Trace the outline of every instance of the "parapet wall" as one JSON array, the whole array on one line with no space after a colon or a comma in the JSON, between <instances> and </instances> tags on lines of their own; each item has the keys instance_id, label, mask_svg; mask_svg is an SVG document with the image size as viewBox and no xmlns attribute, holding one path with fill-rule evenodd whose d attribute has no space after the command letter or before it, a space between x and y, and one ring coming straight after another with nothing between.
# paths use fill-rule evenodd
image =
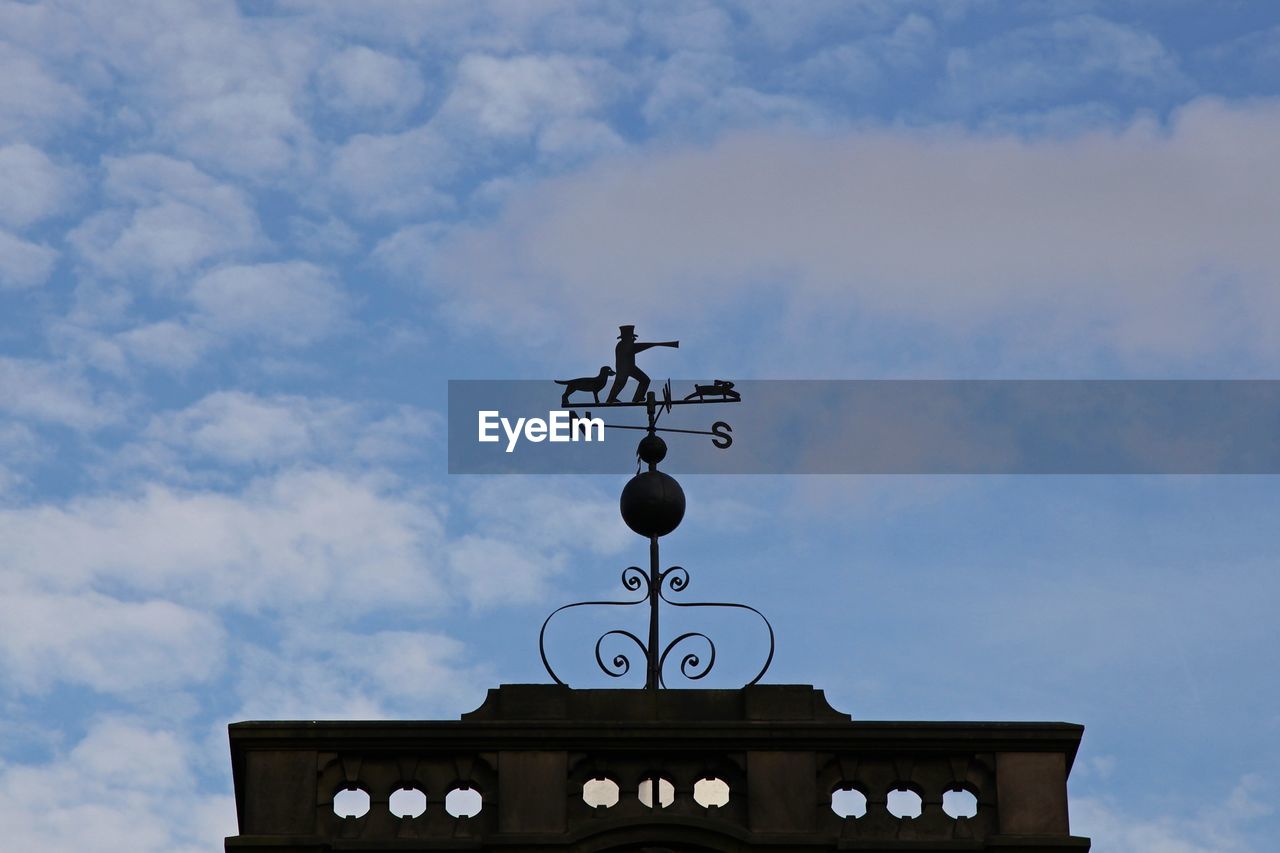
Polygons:
<instances>
[{"instance_id":1,"label":"parapet wall","mask_svg":"<svg viewBox=\"0 0 1280 853\"><path fill-rule=\"evenodd\" d=\"M808 686L759 685L739 690L577 690L551 685L504 685L458 722L243 722L229 726L240 834L226 840L227 851L470 850L600 851L618 849L931 851L969 850L1032 851L1088 850L1089 840L1069 835L1066 782L1084 727L1063 723L857 722L829 707L821 691Z\"/></svg>"}]
</instances>

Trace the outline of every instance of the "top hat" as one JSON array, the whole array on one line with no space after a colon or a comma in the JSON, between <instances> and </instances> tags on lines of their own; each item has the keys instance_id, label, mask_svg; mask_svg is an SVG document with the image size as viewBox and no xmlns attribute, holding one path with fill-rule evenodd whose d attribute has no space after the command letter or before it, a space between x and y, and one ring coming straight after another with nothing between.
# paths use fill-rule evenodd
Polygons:
<instances>
[{"instance_id":1,"label":"top hat","mask_svg":"<svg viewBox=\"0 0 1280 853\"><path fill-rule=\"evenodd\" d=\"M619 336L619 340L626 338L635 338L636 336L634 332L635 325L620 325L619 328L620 332Z\"/></svg>"}]
</instances>

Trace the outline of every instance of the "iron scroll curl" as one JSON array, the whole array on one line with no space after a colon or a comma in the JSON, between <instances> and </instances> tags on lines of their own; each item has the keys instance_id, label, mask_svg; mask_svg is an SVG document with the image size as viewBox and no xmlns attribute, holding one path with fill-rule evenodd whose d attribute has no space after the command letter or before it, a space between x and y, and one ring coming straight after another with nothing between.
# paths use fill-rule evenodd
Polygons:
<instances>
[{"instance_id":1,"label":"iron scroll curl","mask_svg":"<svg viewBox=\"0 0 1280 853\"><path fill-rule=\"evenodd\" d=\"M557 674L548 659L545 643L546 630L553 618L562 612L574 608L594 606L633 606L645 603L650 598L649 581L648 577L639 567L631 566L623 570L621 577L624 588L634 592L645 588L645 593L638 599L627 601L593 600L570 603L557 608L548 615L542 624L539 634L539 652L544 667L556 684L563 686L569 686ZM625 655L619 654L614 656L613 665L621 671L613 672L604 662L602 656L602 646L607 637L614 635L622 635L630 638L638 645L643 655L648 656L647 647L639 638L629 632L618 630L604 632L597 640L595 646L595 656L601 670L612 677L620 677L630 670L630 661Z\"/></svg>"},{"instance_id":2,"label":"iron scroll curl","mask_svg":"<svg viewBox=\"0 0 1280 853\"><path fill-rule=\"evenodd\" d=\"M749 611L762 621L768 634L769 648L766 658L761 668L745 686L751 686L759 682L771 665L776 649L776 636L771 623L761 611L749 605L731 602L686 602L674 601L666 596L666 588L675 593L683 592L690 584L690 575L682 566L672 566L662 573L659 580L658 593L662 601L674 607L689 608L705 607L738 609ZM716 650L714 642L702 632L688 632L671 641L660 656L662 662L674 647L683 640L699 636L709 645L709 659L704 671L697 675L689 675L685 670L686 663L695 668L700 663L696 655L687 654L681 664L682 675L691 680L697 680L709 673L715 662Z\"/></svg>"},{"instance_id":3,"label":"iron scroll curl","mask_svg":"<svg viewBox=\"0 0 1280 853\"><path fill-rule=\"evenodd\" d=\"M616 629L605 632L597 640L595 646L595 658L598 666L605 674L615 678L625 676L630 669L630 659L622 653L616 653L612 659L613 670L605 662L602 655L602 648L606 640L612 636L619 636L628 638L638 646L642 655L647 656L647 649L644 643L631 632L620 629Z\"/></svg>"},{"instance_id":4,"label":"iron scroll curl","mask_svg":"<svg viewBox=\"0 0 1280 853\"><path fill-rule=\"evenodd\" d=\"M659 661L660 684L665 687L665 663L668 656L679 644L688 639L699 638L707 644L709 650L706 664L702 665L700 656L695 652L688 652L681 658L680 671L683 676L692 681L700 680L710 673L715 664L716 656L716 646L709 636L701 632L692 631L683 633L671 641L661 654Z\"/></svg>"}]
</instances>

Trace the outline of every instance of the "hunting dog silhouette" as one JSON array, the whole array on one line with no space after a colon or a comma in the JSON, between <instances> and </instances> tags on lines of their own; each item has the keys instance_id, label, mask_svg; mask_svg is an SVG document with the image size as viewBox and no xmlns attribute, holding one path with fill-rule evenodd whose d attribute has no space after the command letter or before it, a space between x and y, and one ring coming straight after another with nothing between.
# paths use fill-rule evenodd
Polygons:
<instances>
[{"instance_id":1,"label":"hunting dog silhouette","mask_svg":"<svg viewBox=\"0 0 1280 853\"><path fill-rule=\"evenodd\" d=\"M609 377L614 375L614 370L607 366L602 366L599 374L591 377L585 377L568 380L553 380L558 384L566 386L561 403L562 408L569 408L570 404L569 399L570 394L579 391L588 392L593 394L595 405L600 403L599 394L607 383Z\"/></svg>"}]
</instances>

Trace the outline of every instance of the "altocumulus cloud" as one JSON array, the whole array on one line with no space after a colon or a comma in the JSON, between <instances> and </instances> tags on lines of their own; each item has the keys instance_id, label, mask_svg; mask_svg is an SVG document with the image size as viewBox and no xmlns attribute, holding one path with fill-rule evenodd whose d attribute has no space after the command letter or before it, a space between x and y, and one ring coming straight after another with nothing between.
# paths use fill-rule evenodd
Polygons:
<instances>
[{"instance_id":1,"label":"altocumulus cloud","mask_svg":"<svg viewBox=\"0 0 1280 853\"><path fill-rule=\"evenodd\" d=\"M162 286L173 286L178 278L214 258L245 252L259 245L260 225L248 194L209 176L188 162L154 154L107 159L104 186L109 206L89 217L67 236L82 262L93 273L113 278L136 276L153 279Z\"/></svg>"},{"instance_id":2,"label":"altocumulus cloud","mask_svg":"<svg viewBox=\"0 0 1280 853\"><path fill-rule=\"evenodd\" d=\"M198 791L197 780L201 757L185 735L169 728L154 728L128 717L104 717L92 723L86 736L71 749L38 766L0 763L0 819L7 828L7 839L16 850L39 850L45 853L79 853L86 850L127 850L139 853L191 853L213 849L209 841L234 832L234 805L229 794L214 795ZM182 820L169 819L172 814L182 814Z\"/></svg>"},{"instance_id":3,"label":"altocumulus cloud","mask_svg":"<svg viewBox=\"0 0 1280 853\"><path fill-rule=\"evenodd\" d=\"M154 690L199 683L215 675L223 662L223 631L217 620L207 613L162 600L122 601L92 592L57 594L25 591L11 588L0 616L0 656L10 683L6 689L43 692L59 681L83 685L103 693L130 695L142 690Z\"/></svg>"},{"instance_id":4,"label":"altocumulus cloud","mask_svg":"<svg viewBox=\"0 0 1280 853\"><path fill-rule=\"evenodd\" d=\"M189 297L197 309L197 322L224 336L257 336L286 345L298 346L308 344L332 332L348 314L346 296L333 274L307 261L229 266L201 277L192 287Z\"/></svg>"},{"instance_id":5,"label":"altocumulus cloud","mask_svg":"<svg viewBox=\"0 0 1280 853\"><path fill-rule=\"evenodd\" d=\"M287 395L260 396L239 391L219 391L208 395L181 410L155 414L142 433L142 441L125 454L143 460L172 449L188 465L201 457L219 465L249 465L274 466L302 459L314 459L325 454L356 459L362 466L378 460L409 457L416 451L415 443L429 439L439 427L435 414L404 406L381 412L373 405L359 405L338 399Z\"/></svg>"},{"instance_id":6,"label":"altocumulus cloud","mask_svg":"<svg viewBox=\"0 0 1280 853\"><path fill-rule=\"evenodd\" d=\"M86 685L107 693L196 682L215 676L227 651L224 620L270 615L294 642L285 659L296 665L345 619L379 613L424 620L464 603L482 607L539 600L545 579L560 570L581 536L580 524L608 531L588 542L596 553L616 553L626 541L603 522L611 513L611 501L598 493L551 492L550 501L566 510L562 525L542 526L524 486L505 498L530 505L528 514L506 512L486 487L462 498L470 520L446 536L442 505L429 496L396 486L394 480L314 468L286 468L235 491L191 490L154 483L131 494L105 494L68 503L0 509L0 535L7 545L0 557L0 577L16 593L19 606L4 618L5 638L0 650L15 677L7 688L44 689L54 682ZM411 650L426 642L437 650L400 656L411 665L448 667L457 650L443 634L424 640L389 634L384 640ZM349 634L345 643L351 650L367 647L359 635ZM437 692L445 682L428 678L418 690ZM62 619L74 621L74 630L60 630ZM319 700L320 690L307 690L306 697Z\"/></svg>"},{"instance_id":7,"label":"altocumulus cloud","mask_svg":"<svg viewBox=\"0 0 1280 853\"><path fill-rule=\"evenodd\" d=\"M443 534L437 512L428 504L384 490L373 480L316 469L285 472L255 480L238 492L188 491L154 483L130 495L107 495L77 500L65 506L38 506L0 511L0 532L7 544L0 561L4 574L51 591L70 591L105 583L197 605L255 611L281 604L304 607L341 601L349 614L391 604L440 606L432 580L432 553Z\"/></svg>"}]
</instances>

